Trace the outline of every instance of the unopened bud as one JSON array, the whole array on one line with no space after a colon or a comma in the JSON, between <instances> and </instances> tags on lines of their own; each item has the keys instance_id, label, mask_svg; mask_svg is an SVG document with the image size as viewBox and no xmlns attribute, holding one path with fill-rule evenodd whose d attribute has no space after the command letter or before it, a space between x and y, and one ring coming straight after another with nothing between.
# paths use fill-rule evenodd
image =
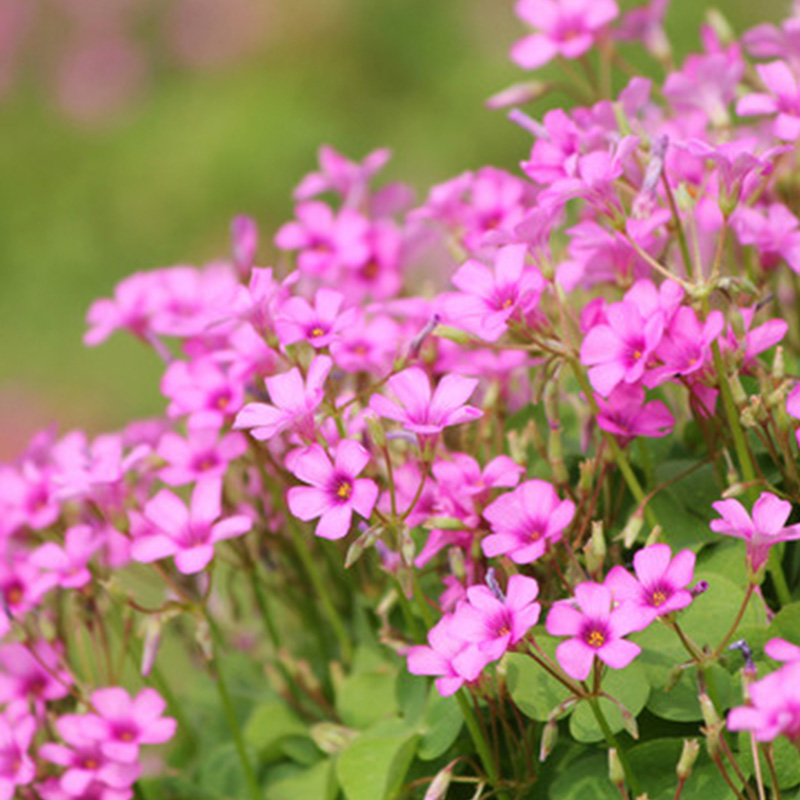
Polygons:
<instances>
[{"instance_id":1,"label":"unopened bud","mask_svg":"<svg viewBox=\"0 0 800 800\"><path fill-rule=\"evenodd\" d=\"M714 728L722 725L721 719L713 703L707 693L703 692L699 696L699 701L704 722L707 728Z\"/></svg>"},{"instance_id":2,"label":"unopened bud","mask_svg":"<svg viewBox=\"0 0 800 800\"><path fill-rule=\"evenodd\" d=\"M213 646L212 635L207 620L202 617L196 618L195 639L205 659L209 662L213 660Z\"/></svg>"},{"instance_id":3,"label":"unopened bud","mask_svg":"<svg viewBox=\"0 0 800 800\"><path fill-rule=\"evenodd\" d=\"M740 639L730 644L728 648L730 650L737 650L741 652L745 663L743 668L747 671L751 671L755 674L756 668L752 656L752 650L745 639Z\"/></svg>"},{"instance_id":4,"label":"unopened bud","mask_svg":"<svg viewBox=\"0 0 800 800\"><path fill-rule=\"evenodd\" d=\"M466 528L464 521L453 517L437 517L431 517L424 522L422 527L428 530L439 530L462 531Z\"/></svg>"},{"instance_id":5,"label":"unopened bud","mask_svg":"<svg viewBox=\"0 0 800 800\"><path fill-rule=\"evenodd\" d=\"M579 463L579 480L578 487L581 492L588 493L593 486L596 473L597 461L591 457Z\"/></svg>"},{"instance_id":6,"label":"unopened bud","mask_svg":"<svg viewBox=\"0 0 800 800\"><path fill-rule=\"evenodd\" d=\"M784 351L782 346L778 345L776 349L772 367L772 377L779 382L784 380L785 376L785 368Z\"/></svg>"},{"instance_id":7,"label":"unopened bud","mask_svg":"<svg viewBox=\"0 0 800 800\"><path fill-rule=\"evenodd\" d=\"M637 510L629 519L624 528L621 535L625 548L630 548L636 540L644 524L644 517L641 510Z\"/></svg>"},{"instance_id":8,"label":"unopened bud","mask_svg":"<svg viewBox=\"0 0 800 800\"><path fill-rule=\"evenodd\" d=\"M235 269L241 278L249 277L255 258L258 242L258 232L256 223L250 216L240 215L233 218L231 225L231 235Z\"/></svg>"},{"instance_id":9,"label":"unopened bud","mask_svg":"<svg viewBox=\"0 0 800 800\"><path fill-rule=\"evenodd\" d=\"M707 11L706 16L706 21L718 38L722 46L729 45L737 41L737 36L727 18L716 8L712 8Z\"/></svg>"},{"instance_id":10,"label":"unopened bud","mask_svg":"<svg viewBox=\"0 0 800 800\"><path fill-rule=\"evenodd\" d=\"M488 587L497 600L503 603L507 601L504 593L497 581L495 571L493 567L490 567L487 571L485 580Z\"/></svg>"},{"instance_id":11,"label":"unopened bud","mask_svg":"<svg viewBox=\"0 0 800 800\"><path fill-rule=\"evenodd\" d=\"M693 766L697 759L700 751L700 746L698 740L684 740L682 751L679 761L676 767L676 773L679 779L683 781L687 780L691 774Z\"/></svg>"},{"instance_id":12,"label":"unopened bud","mask_svg":"<svg viewBox=\"0 0 800 800\"><path fill-rule=\"evenodd\" d=\"M558 725L555 719L549 719L543 728L541 740L539 758L540 762L544 762L552 751L558 739Z\"/></svg>"},{"instance_id":13,"label":"unopened bud","mask_svg":"<svg viewBox=\"0 0 800 800\"><path fill-rule=\"evenodd\" d=\"M310 727L310 734L312 739L319 749L323 752L330 755L337 753L347 747L359 735L358 731L330 722L320 722Z\"/></svg>"},{"instance_id":14,"label":"unopened bud","mask_svg":"<svg viewBox=\"0 0 800 800\"><path fill-rule=\"evenodd\" d=\"M466 345L470 344L473 340L470 334L465 331L449 326L439 325L437 328L437 337L446 339L454 342L458 344Z\"/></svg>"},{"instance_id":15,"label":"unopened bud","mask_svg":"<svg viewBox=\"0 0 800 800\"><path fill-rule=\"evenodd\" d=\"M430 785L425 795L423 800L444 800L452 780L453 769L458 760L454 760L437 773Z\"/></svg>"},{"instance_id":16,"label":"unopened bud","mask_svg":"<svg viewBox=\"0 0 800 800\"><path fill-rule=\"evenodd\" d=\"M705 580L701 580L696 583L689 591L693 599L700 595L706 592L709 587L709 583Z\"/></svg>"},{"instance_id":17,"label":"unopened bud","mask_svg":"<svg viewBox=\"0 0 800 800\"><path fill-rule=\"evenodd\" d=\"M645 543L645 547L648 547L658 542L662 532L662 529L660 525L656 525L650 532L647 537Z\"/></svg>"},{"instance_id":18,"label":"unopened bud","mask_svg":"<svg viewBox=\"0 0 800 800\"><path fill-rule=\"evenodd\" d=\"M614 785L619 788L625 785L625 771L616 748L610 748L608 752L608 770L609 778Z\"/></svg>"},{"instance_id":19,"label":"unopened bud","mask_svg":"<svg viewBox=\"0 0 800 800\"><path fill-rule=\"evenodd\" d=\"M434 313L431 318L426 324L412 340L409 347L409 358L416 359L419 355L421 349L427 339L434 331L441 321L441 317L438 313Z\"/></svg>"},{"instance_id":20,"label":"unopened bud","mask_svg":"<svg viewBox=\"0 0 800 800\"><path fill-rule=\"evenodd\" d=\"M512 108L507 115L507 119L525 130L537 139L549 140L551 137L545 127L518 108Z\"/></svg>"},{"instance_id":21,"label":"unopened bud","mask_svg":"<svg viewBox=\"0 0 800 800\"><path fill-rule=\"evenodd\" d=\"M737 373L735 373L729 377L730 387L734 402L737 407L743 407L747 402L747 396Z\"/></svg>"},{"instance_id":22,"label":"unopened bud","mask_svg":"<svg viewBox=\"0 0 800 800\"><path fill-rule=\"evenodd\" d=\"M450 573L462 583L466 578L466 562L464 552L461 548L457 548L453 547L448 549L448 561L450 569Z\"/></svg>"},{"instance_id":23,"label":"unopened bud","mask_svg":"<svg viewBox=\"0 0 800 800\"><path fill-rule=\"evenodd\" d=\"M347 569L360 559L364 552L371 547L379 540L385 529L382 525L378 524L366 529L350 546L347 553L345 563L345 568Z\"/></svg>"},{"instance_id":24,"label":"unopened bud","mask_svg":"<svg viewBox=\"0 0 800 800\"><path fill-rule=\"evenodd\" d=\"M386 444L386 437L385 432L379 419L374 414L370 413L363 416L371 439L377 448L383 448Z\"/></svg>"},{"instance_id":25,"label":"unopened bud","mask_svg":"<svg viewBox=\"0 0 800 800\"><path fill-rule=\"evenodd\" d=\"M607 551L602 521L593 521L591 524L591 533L590 538L584 548L584 552L586 557L586 566L590 572L595 572L601 569L603 565Z\"/></svg>"},{"instance_id":26,"label":"unopened bud","mask_svg":"<svg viewBox=\"0 0 800 800\"><path fill-rule=\"evenodd\" d=\"M410 530L407 525L403 524L400 530L399 540L400 548L400 554L404 562L408 567L412 567L414 563L414 559L416 555L416 546L411 535Z\"/></svg>"},{"instance_id":27,"label":"unopened bud","mask_svg":"<svg viewBox=\"0 0 800 800\"><path fill-rule=\"evenodd\" d=\"M543 96L550 91L550 84L540 81L529 81L529 82L514 84L499 92L491 96L485 103L486 107L492 109L497 109L524 104L535 100Z\"/></svg>"}]
</instances>

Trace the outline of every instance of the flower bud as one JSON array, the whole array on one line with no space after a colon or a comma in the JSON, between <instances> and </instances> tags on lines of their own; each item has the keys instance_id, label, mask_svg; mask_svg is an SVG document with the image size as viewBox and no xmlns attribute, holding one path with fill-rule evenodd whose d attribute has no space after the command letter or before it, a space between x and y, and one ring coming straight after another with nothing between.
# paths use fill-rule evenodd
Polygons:
<instances>
[{"instance_id":1,"label":"flower bud","mask_svg":"<svg viewBox=\"0 0 800 800\"><path fill-rule=\"evenodd\" d=\"M452 778L453 768L457 761L452 761L437 773L430 785L423 799L424 800L444 800L448 791Z\"/></svg>"},{"instance_id":2,"label":"flower bud","mask_svg":"<svg viewBox=\"0 0 800 800\"><path fill-rule=\"evenodd\" d=\"M624 769L616 748L610 748L608 751L608 770L609 778L614 785L619 788L624 786L625 782L625 774Z\"/></svg>"},{"instance_id":3,"label":"flower bud","mask_svg":"<svg viewBox=\"0 0 800 800\"><path fill-rule=\"evenodd\" d=\"M578 487L580 492L587 493L592 489L596 473L597 464L596 459L588 458L579 464L579 482Z\"/></svg>"},{"instance_id":4,"label":"flower bud","mask_svg":"<svg viewBox=\"0 0 800 800\"><path fill-rule=\"evenodd\" d=\"M434 313L431 318L426 324L412 340L409 347L408 357L415 359L419 356L420 351L428 338L434 331L441 321L441 317L438 313Z\"/></svg>"},{"instance_id":5,"label":"flower bud","mask_svg":"<svg viewBox=\"0 0 800 800\"><path fill-rule=\"evenodd\" d=\"M723 724L709 696L703 691L699 696L699 700L703 717L705 724L703 731L706 736L706 745L709 755L713 760L717 756L720 748L719 741Z\"/></svg>"},{"instance_id":6,"label":"flower bud","mask_svg":"<svg viewBox=\"0 0 800 800\"><path fill-rule=\"evenodd\" d=\"M642 511L639 509L630 517L623 530L621 536L625 548L630 548L636 540L644 524L644 517Z\"/></svg>"},{"instance_id":7,"label":"flower bud","mask_svg":"<svg viewBox=\"0 0 800 800\"><path fill-rule=\"evenodd\" d=\"M385 447L386 443L386 436L380 420L372 413L364 414L364 419L371 439L375 446L379 448Z\"/></svg>"},{"instance_id":8,"label":"flower bud","mask_svg":"<svg viewBox=\"0 0 800 800\"><path fill-rule=\"evenodd\" d=\"M540 762L544 762L552 751L558 739L558 725L555 719L551 718L547 722L543 728L541 740L539 758Z\"/></svg>"},{"instance_id":9,"label":"flower bud","mask_svg":"<svg viewBox=\"0 0 800 800\"><path fill-rule=\"evenodd\" d=\"M233 218L231 225L231 234L234 262L237 273L243 279L248 278L254 262L258 243L258 232L256 223L250 216L240 215Z\"/></svg>"},{"instance_id":10,"label":"flower bud","mask_svg":"<svg viewBox=\"0 0 800 800\"><path fill-rule=\"evenodd\" d=\"M775 352L772 368L772 376L775 381L782 382L785 378L785 371L784 350L782 346L778 345Z\"/></svg>"},{"instance_id":11,"label":"flower bud","mask_svg":"<svg viewBox=\"0 0 800 800\"><path fill-rule=\"evenodd\" d=\"M645 547L650 546L658 542L662 532L662 528L660 525L656 525L650 532L647 537L645 543Z\"/></svg>"},{"instance_id":12,"label":"flower bud","mask_svg":"<svg viewBox=\"0 0 800 800\"><path fill-rule=\"evenodd\" d=\"M602 521L593 521L591 524L591 533L590 538L584 548L584 552L586 557L586 565L589 571L593 573L601 569L603 565L607 551Z\"/></svg>"},{"instance_id":13,"label":"flower bud","mask_svg":"<svg viewBox=\"0 0 800 800\"><path fill-rule=\"evenodd\" d=\"M385 529L382 525L378 524L366 529L350 546L347 553L345 563L345 569L351 567L363 554L368 549L374 545L377 540L381 537Z\"/></svg>"},{"instance_id":14,"label":"flower bud","mask_svg":"<svg viewBox=\"0 0 800 800\"><path fill-rule=\"evenodd\" d=\"M678 763L676 767L676 772L679 779L683 781L687 780L691 774L693 766L698 757L700 750L700 746L698 740L684 740L682 752Z\"/></svg>"},{"instance_id":15,"label":"flower bud","mask_svg":"<svg viewBox=\"0 0 800 800\"><path fill-rule=\"evenodd\" d=\"M541 81L535 80L522 83L514 84L491 96L485 103L486 107L493 110L516 105L521 105L536 100L548 93L551 89L551 85Z\"/></svg>"}]
</instances>

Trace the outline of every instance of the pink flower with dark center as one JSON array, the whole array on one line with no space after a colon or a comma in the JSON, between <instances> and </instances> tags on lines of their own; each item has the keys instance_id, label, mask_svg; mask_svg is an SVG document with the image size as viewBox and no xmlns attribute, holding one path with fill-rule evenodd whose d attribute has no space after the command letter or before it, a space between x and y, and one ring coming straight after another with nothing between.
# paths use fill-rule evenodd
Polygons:
<instances>
[{"instance_id":1,"label":"pink flower with dark center","mask_svg":"<svg viewBox=\"0 0 800 800\"><path fill-rule=\"evenodd\" d=\"M400 422L408 430L423 437L441 433L445 427L472 421L482 416L483 411L465 404L478 385L478 380L450 374L443 377L432 396L429 379L425 372L417 367L411 367L391 377L386 385L399 402L395 402L381 395L374 395L370 401L370 408L380 416Z\"/></svg>"},{"instance_id":2,"label":"pink flower with dark center","mask_svg":"<svg viewBox=\"0 0 800 800\"><path fill-rule=\"evenodd\" d=\"M754 246L758 252L762 268L766 270L774 269L784 260L795 273L800 273L800 221L784 204L773 203L756 209L741 204L732 218L732 226L742 244Z\"/></svg>"},{"instance_id":3,"label":"pink flower with dark center","mask_svg":"<svg viewBox=\"0 0 800 800\"><path fill-rule=\"evenodd\" d=\"M305 201L324 192L332 191L340 195L347 205L357 208L367 196L370 179L386 165L392 155L388 149L380 149L369 153L361 163L349 160L330 146L324 145L319 149L318 156L320 171L307 174L293 193L294 199L301 201Z\"/></svg>"},{"instance_id":4,"label":"pink flower with dark center","mask_svg":"<svg viewBox=\"0 0 800 800\"><path fill-rule=\"evenodd\" d=\"M749 705L734 708L728 713L727 726L730 731L750 730L757 741L764 742L772 741L780 735L786 736L796 746L800 746L800 662L794 661L749 686Z\"/></svg>"},{"instance_id":5,"label":"pink flower with dark center","mask_svg":"<svg viewBox=\"0 0 800 800\"><path fill-rule=\"evenodd\" d=\"M139 745L160 744L172 738L176 730L176 720L163 716L167 704L156 691L150 688L143 689L133 698L122 688L112 687L97 690L91 694L91 703L96 713L87 716L95 728L101 751L108 759L125 764L133 764L139 759Z\"/></svg>"},{"instance_id":6,"label":"pink flower with dark center","mask_svg":"<svg viewBox=\"0 0 800 800\"><path fill-rule=\"evenodd\" d=\"M220 432L214 428L189 429L185 438L174 432L167 432L159 442L155 453L167 463L158 473L159 477L170 486L180 486L203 479L223 477L231 462L243 455L247 448L247 442L244 436L238 433L229 433L220 436Z\"/></svg>"},{"instance_id":7,"label":"pink flower with dark center","mask_svg":"<svg viewBox=\"0 0 800 800\"><path fill-rule=\"evenodd\" d=\"M768 561L770 547L779 542L800 539L800 524L783 527L792 511L792 503L782 500L770 493L764 492L754 504L751 517L739 501L733 499L729 499L712 503L713 507L723 518L710 521L710 526L713 531L738 538L743 539L747 547L747 558L754 574Z\"/></svg>"},{"instance_id":8,"label":"pink flower with dark center","mask_svg":"<svg viewBox=\"0 0 800 800\"><path fill-rule=\"evenodd\" d=\"M319 518L315 533L322 538L339 539L347 535L351 526L353 510L366 519L370 517L378 496L378 487L373 480L357 478L370 459L369 453L357 442L350 440L343 440L336 446L333 463L320 445L315 444L302 451L295 451L287 461L287 467L300 479L311 486L290 488L286 496L291 514L305 521Z\"/></svg>"},{"instance_id":9,"label":"pink flower with dark center","mask_svg":"<svg viewBox=\"0 0 800 800\"><path fill-rule=\"evenodd\" d=\"M265 384L273 404L251 403L244 406L235 419L234 429L250 429L251 436L263 442L288 429L309 440L313 440L315 433L314 413L324 399L324 384L333 366L332 360L327 356L316 356L311 363L304 383L299 369L295 367L289 372L267 378Z\"/></svg>"},{"instance_id":10,"label":"pink flower with dark center","mask_svg":"<svg viewBox=\"0 0 800 800\"><path fill-rule=\"evenodd\" d=\"M601 429L626 439L637 436L654 437L665 436L671 432L675 423L674 417L663 403L659 401L645 402L645 390L641 385L624 383L617 386L606 400L599 396L595 397L599 411L597 418L597 424Z\"/></svg>"},{"instance_id":11,"label":"pink flower with dark center","mask_svg":"<svg viewBox=\"0 0 800 800\"><path fill-rule=\"evenodd\" d=\"M558 56L573 60L587 53L598 39L603 30L620 13L615 0L517 0L516 14L538 32L527 36L514 44L511 53L511 59L523 69L537 69Z\"/></svg>"},{"instance_id":12,"label":"pink flower with dark center","mask_svg":"<svg viewBox=\"0 0 800 800\"><path fill-rule=\"evenodd\" d=\"M572 637L557 646L556 657L560 665L569 676L577 680L585 680L589 675L596 658L614 669L621 669L629 665L642 650L639 646L622 638L630 633L644 629L652 620L651 614L643 611L634 604L625 604L615 607L612 591L608 586L587 582L575 586L575 601L559 601L554 604L546 620L546 629L551 635Z\"/></svg>"},{"instance_id":13,"label":"pink flower with dark center","mask_svg":"<svg viewBox=\"0 0 800 800\"><path fill-rule=\"evenodd\" d=\"M536 306L545 285L544 280L536 267L525 265L527 245L508 245L499 249L495 257L493 271L479 261L471 260L462 265L452 278L452 282L461 292L449 296L446 305L446 312L454 325L474 333L485 341L496 341L507 329L509 320L514 316L523 320L526 313Z\"/></svg>"},{"instance_id":14,"label":"pink flower with dark center","mask_svg":"<svg viewBox=\"0 0 800 800\"><path fill-rule=\"evenodd\" d=\"M499 596L488 586L472 586L467 589L467 601L459 605L454 616L453 628L466 642L474 642L491 661L498 660L507 650L520 642L539 619L541 607L535 600L538 595L539 588L536 580L522 575L514 575L509 579L505 597Z\"/></svg>"},{"instance_id":15,"label":"pink flower with dark center","mask_svg":"<svg viewBox=\"0 0 800 800\"><path fill-rule=\"evenodd\" d=\"M177 570L185 574L192 574L203 570L213 558L215 542L242 535L252 528L252 520L244 515L235 515L220 519L222 512L221 504L222 486L220 479L208 479L197 483L188 508L177 496L168 490L162 490L145 505L144 518L155 528L135 538L131 547L131 555L134 560L147 563L174 555Z\"/></svg>"},{"instance_id":16,"label":"pink flower with dark center","mask_svg":"<svg viewBox=\"0 0 800 800\"><path fill-rule=\"evenodd\" d=\"M487 558L506 554L516 563L523 564L530 563L541 557L551 545L561 539L563 530L571 523L576 508L571 500L561 500L551 484L540 480L532 480L524 483L512 492L502 495L484 510L483 516L491 525L492 533L483 539L482 548Z\"/></svg>"},{"instance_id":17,"label":"pink flower with dark center","mask_svg":"<svg viewBox=\"0 0 800 800\"><path fill-rule=\"evenodd\" d=\"M12 704L16 701L24 701L26 708L32 700L39 712L44 710L45 702L62 699L68 695L73 682L71 675L62 668L63 661L57 647L42 639L33 644L35 655L24 645L19 643L10 643L0 647L0 704Z\"/></svg>"},{"instance_id":18,"label":"pink flower with dark center","mask_svg":"<svg viewBox=\"0 0 800 800\"><path fill-rule=\"evenodd\" d=\"M344 295L331 289L321 288L316 293L313 307L302 297L292 297L281 306L276 318L275 325L277 335L282 345L286 346L305 340L316 349L328 346L337 339L341 330L347 328L352 322L354 315L353 309L340 313L341 306L344 301Z\"/></svg>"},{"instance_id":19,"label":"pink flower with dark center","mask_svg":"<svg viewBox=\"0 0 800 800\"><path fill-rule=\"evenodd\" d=\"M428 633L428 645L421 645L410 648L407 654L408 669L411 674L437 676L435 683L440 694L445 697L454 694L464 683L475 681L491 659L474 643L466 642L458 633L458 624L453 615L446 615Z\"/></svg>"},{"instance_id":20,"label":"pink flower with dark center","mask_svg":"<svg viewBox=\"0 0 800 800\"><path fill-rule=\"evenodd\" d=\"M605 312L607 323L595 325L587 333L581 346L580 357L583 364L589 367L588 376L593 387L600 395L607 396L621 383L632 384L641 381L651 356L661 342L665 323L663 314L657 312L648 317L644 317L635 303L625 300L608 306Z\"/></svg>"},{"instance_id":21,"label":"pink flower with dark center","mask_svg":"<svg viewBox=\"0 0 800 800\"><path fill-rule=\"evenodd\" d=\"M42 745L38 752L41 758L66 768L59 780L60 788L72 797L81 798L92 783L98 782L117 790L125 790L132 786L141 774L141 766L137 763L121 763L117 760L111 759L103 752L102 729L94 715L67 714L58 718L56 725L59 735L66 744L47 743Z\"/></svg>"},{"instance_id":22,"label":"pink flower with dark center","mask_svg":"<svg viewBox=\"0 0 800 800\"><path fill-rule=\"evenodd\" d=\"M633 603L643 616L650 614L651 620L687 607L692 602L692 595L686 588L692 580L696 556L692 551L682 550L673 560L670 547L665 544L653 544L637 552L633 560L635 578L621 566L612 567L606 578L605 585L612 590L615 603Z\"/></svg>"}]
</instances>

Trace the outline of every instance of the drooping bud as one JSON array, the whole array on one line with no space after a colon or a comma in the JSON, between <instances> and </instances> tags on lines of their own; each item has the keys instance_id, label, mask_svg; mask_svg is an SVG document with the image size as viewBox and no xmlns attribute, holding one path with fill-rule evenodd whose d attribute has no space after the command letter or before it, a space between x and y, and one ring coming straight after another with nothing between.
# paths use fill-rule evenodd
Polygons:
<instances>
[{"instance_id":1,"label":"drooping bud","mask_svg":"<svg viewBox=\"0 0 800 800\"><path fill-rule=\"evenodd\" d=\"M784 380L785 376L784 348L779 344L776 349L772 367L772 376L775 381L780 382Z\"/></svg>"},{"instance_id":2,"label":"drooping bud","mask_svg":"<svg viewBox=\"0 0 800 800\"><path fill-rule=\"evenodd\" d=\"M637 509L631 516L622 531L621 536L625 548L630 548L636 540L644 524L644 515L641 509Z\"/></svg>"},{"instance_id":3,"label":"drooping bud","mask_svg":"<svg viewBox=\"0 0 800 800\"><path fill-rule=\"evenodd\" d=\"M505 89L491 96L485 103L486 107L490 109L497 109L524 104L535 100L543 96L551 90L551 84L536 80L511 85Z\"/></svg>"},{"instance_id":4,"label":"drooping bud","mask_svg":"<svg viewBox=\"0 0 800 800\"><path fill-rule=\"evenodd\" d=\"M558 739L558 725L556 719L552 718L546 722L542 732L539 756L540 762L544 762L552 751Z\"/></svg>"},{"instance_id":5,"label":"drooping bud","mask_svg":"<svg viewBox=\"0 0 800 800\"><path fill-rule=\"evenodd\" d=\"M487 571L485 580L488 587L492 593L501 603L505 603L506 599L505 595L496 579L495 569L491 566Z\"/></svg>"},{"instance_id":6,"label":"drooping bud","mask_svg":"<svg viewBox=\"0 0 800 800\"><path fill-rule=\"evenodd\" d=\"M379 540L385 529L382 525L378 524L366 528L361 534L350 546L347 553L345 563L346 570L353 565L362 556L364 552L375 544Z\"/></svg>"},{"instance_id":7,"label":"drooping bud","mask_svg":"<svg viewBox=\"0 0 800 800\"><path fill-rule=\"evenodd\" d=\"M678 777L681 781L685 781L690 777L693 766L697 759L700 751L700 747L699 743L696 739L690 740L686 739L683 743L682 752L678 763L676 767L676 772Z\"/></svg>"},{"instance_id":8,"label":"drooping bud","mask_svg":"<svg viewBox=\"0 0 800 800\"><path fill-rule=\"evenodd\" d=\"M625 784L625 773L623 765L616 748L610 748L608 751L608 770L609 778L616 787L621 789Z\"/></svg>"},{"instance_id":9,"label":"drooping bud","mask_svg":"<svg viewBox=\"0 0 800 800\"><path fill-rule=\"evenodd\" d=\"M250 216L238 215L232 220L231 227L232 248L234 259L234 265L239 276L245 280L249 277L254 262L258 244L258 232L256 223Z\"/></svg>"},{"instance_id":10,"label":"drooping bud","mask_svg":"<svg viewBox=\"0 0 800 800\"><path fill-rule=\"evenodd\" d=\"M425 795L423 800L443 800L446 796L452 780L453 769L458 760L454 760L437 773L430 785Z\"/></svg>"},{"instance_id":11,"label":"drooping bud","mask_svg":"<svg viewBox=\"0 0 800 800\"><path fill-rule=\"evenodd\" d=\"M513 108L507 113L507 118L513 123L525 130L537 139L549 140L550 136L545 127L518 108Z\"/></svg>"},{"instance_id":12,"label":"drooping bud","mask_svg":"<svg viewBox=\"0 0 800 800\"><path fill-rule=\"evenodd\" d=\"M658 542L662 532L662 528L660 525L656 525L650 532L647 537L645 543L645 547L648 547Z\"/></svg>"}]
</instances>

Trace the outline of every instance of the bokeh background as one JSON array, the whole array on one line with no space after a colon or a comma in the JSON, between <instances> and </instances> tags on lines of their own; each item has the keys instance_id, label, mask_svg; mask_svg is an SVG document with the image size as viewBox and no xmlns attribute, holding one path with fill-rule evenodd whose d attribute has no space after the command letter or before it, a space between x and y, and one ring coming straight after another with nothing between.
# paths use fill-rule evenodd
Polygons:
<instances>
[{"instance_id":1,"label":"bokeh background","mask_svg":"<svg viewBox=\"0 0 800 800\"><path fill-rule=\"evenodd\" d=\"M526 135L483 106L487 97L523 77L507 58L508 48L524 30L513 14L513 0L0 0L0 459L15 455L35 430L56 422L62 432L78 425L99 432L163 410L158 391L160 366L150 352L119 334L99 349L85 349L81 343L86 309L95 298L110 295L116 282L131 272L179 263L197 264L228 255L228 225L235 213L255 216L263 233L259 264L270 264L272 232L293 214L290 193L303 174L315 168L317 146L327 142L354 159L381 145L394 150L387 176L411 182L422 199L430 184L487 163L512 169L525 154ZM698 46L698 26L712 5L702 0L673 0L667 24L679 57ZM779 19L790 0L720 0L719 6L738 32L760 21Z\"/></svg>"}]
</instances>

